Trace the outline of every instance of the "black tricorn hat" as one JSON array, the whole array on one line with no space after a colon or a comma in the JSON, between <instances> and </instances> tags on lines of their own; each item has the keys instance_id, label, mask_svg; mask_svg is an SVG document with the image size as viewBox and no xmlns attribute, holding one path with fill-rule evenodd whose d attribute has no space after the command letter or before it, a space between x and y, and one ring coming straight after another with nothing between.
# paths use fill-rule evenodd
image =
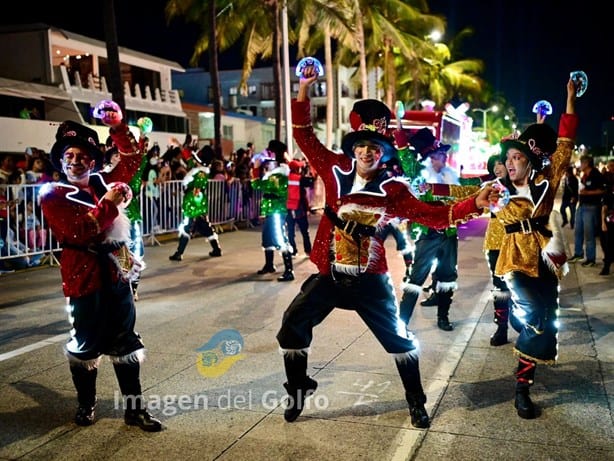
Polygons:
<instances>
[{"instance_id":1,"label":"black tricorn hat","mask_svg":"<svg viewBox=\"0 0 614 461\"><path fill-rule=\"evenodd\" d=\"M535 123L526 128L517 138L513 137L501 140L501 161L505 163L507 159L507 150L513 147L516 148L526 155L533 168L537 171L541 171L549 160L549 157L553 154L557 147L557 134L552 127L544 123Z\"/></svg>"},{"instance_id":2,"label":"black tricorn hat","mask_svg":"<svg viewBox=\"0 0 614 461\"><path fill-rule=\"evenodd\" d=\"M53 165L57 170L62 171L62 156L67 147L72 146L77 146L88 150L96 164L94 169L98 170L102 168L104 158L103 154L99 148L99 138L96 131L79 123L69 120L61 123L56 133L56 141L51 149L50 155L50 159Z\"/></svg>"},{"instance_id":3,"label":"black tricorn hat","mask_svg":"<svg viewBox=\"0 0 614 461\"><path fill-rule=\"evenodd\" d=\"M409 140L410 144L420 156L419 161L423 161L431 155L431 154L440 153L446 154L452 145L440 143L435 137L430 129L425 127L416 132Z\"/></svg>"},{"instance_id":4,"label":"black tricorn hat","mask_svg":"<svg viewBox=\"0 0 614 461\"><path fill-rule=\"evenodd\" d=\"M380 162L384 163L388 161L396 155L396 150L390 137L388 131L388 127L391 117L391 112L387 106L381 101L374 99L364 99L354 103L352 110L349 117L352 131L344 136L341 143L341 147L344 153L350 157L354 158L353 147L357 141L367 141L375 143L382 146L383 152Z\"/></svg>"}]
</instances>

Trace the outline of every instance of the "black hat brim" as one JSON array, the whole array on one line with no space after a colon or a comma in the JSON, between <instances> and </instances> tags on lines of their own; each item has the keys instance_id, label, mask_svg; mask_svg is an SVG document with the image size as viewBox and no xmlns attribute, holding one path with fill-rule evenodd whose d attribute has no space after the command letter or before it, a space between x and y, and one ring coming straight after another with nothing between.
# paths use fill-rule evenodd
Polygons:
<instances>
[{"instance_id":1,"label":"black hat brim","mask_svg":"<svg viewBox=\"0 0 614 461\"><path fill-rule=\"evenodd\" d=\"M62 158L64 152L68 146L77 146L87 150L95 161L95 166L94 171L102 170L104 154L100 150L92 145L92 144L81 138L73 136L65 137L55 142L50 151L50 159L52 164L57 170L61 172L63 171L62 164Z\"/></svg>"},{"instance_id":2,"label":"black hat brim","mask_svg":"<svg viewBox=\"0 0 614 461\"><path fill-rule=\"evenodd\" d=\"M379 145L383 148L383 153L379 163L384 163L397 156L397 151L389 138L375 131L361 130L359 131L354 131L347 134L343 137L341 144L341 148L345 155L349 156L351 158L355 158L353 147L358 141L367 141L375 143Z\"/></svg>"}]
</instances>

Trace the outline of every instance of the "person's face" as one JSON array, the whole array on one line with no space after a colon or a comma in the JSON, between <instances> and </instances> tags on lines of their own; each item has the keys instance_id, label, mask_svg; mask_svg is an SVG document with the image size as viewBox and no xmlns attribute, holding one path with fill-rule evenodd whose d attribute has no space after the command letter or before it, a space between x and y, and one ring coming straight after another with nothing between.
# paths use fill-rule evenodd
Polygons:
<instances>
[{"instance_id":1,"label":"person's face","mask_svg":"<svg viewBox=\"0 0 614 461\"><path fill-rule=\"evenodd\" d=\"M40 159L35 159L32 165L32 169L35 171L42 171L44 168L44 164L42 160Z\"/></svg>"},{"instance_id":2,"label":"person's face","mask_svg":"<svg viewBox=\"0 0 614 461\"><path fill-rule=\"evenodd\" d=\"M353 145L353 150L357 163L357 171L360 176L368 176L374 172L379 168L381 159L384 151L380 145L366 141L358 141Z\"/></svg>"},{"instance_id":3,"label":"person's face","mask_svg":"<svg viewBox=\"0 0 614 461\"><path fill-rule=\"evenodd\" d=\"M95 166L95 161L89 152L81 147L71 146L66 149L62 158L63 170L69 181L78 181L88 176L91 171Z\"/></svg>"},{"instance_id":4,"label":"person's face","mask_svg":"<svg viewBox=\"0 0 614 461\"><path fill-rule=\"evenodd\" d=\"M504 163L500 161L496 161L494 165L493 171L496 178L503 178L507 176L507 171L506 167Z\"/></svg>"},{"instance_id":5,"label":"person's face","mask_svg":"<svg viewBox=\"0 0 614 461\"><path fill-rule=\"evenodd\" d=\"M11 155L7 155L3 158L1 166L3 170L8 171L12 171L15 167L15 162L12 156Z\"/></svg>"},{"instance_id":6,"label":"person's face","mask_svg":"<svg viewBox=\"0 0 614 461\"><path fill-rule=\"evenodd\" d=\"M433 169L438 173L445 167L446 161L446 157L448 157L444 154L433 154L429 157L431 157L431 164Z\"/></svg>"},{"instance_id":7,"label":"person's face","mask_svg":"<svg viewBox=\"0 0 614 461\"><path fill-rule=\"evenodd\" d=\"M507 159L505 164L510 180L517 185L523 185L527 183L531 168L528 158L519 150L513 147L507 150Z\"/></svg>"}]
</instances>

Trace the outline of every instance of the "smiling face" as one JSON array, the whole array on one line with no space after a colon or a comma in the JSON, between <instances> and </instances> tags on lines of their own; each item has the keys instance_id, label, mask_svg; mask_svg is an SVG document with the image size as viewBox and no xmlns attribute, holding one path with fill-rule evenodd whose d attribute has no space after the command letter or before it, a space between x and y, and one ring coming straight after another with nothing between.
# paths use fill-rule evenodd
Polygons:
<instances>
[{"instance_id":1,"label":"smiling face","mask_svg":"<svg viewBox=\"0 0 614 461\"><path fill-rule=\"evenodd\" d=\"M95 161L87 150L76 146L69 146L64 152L62 158L62 165L64 173L70 182L78 182L88 178L91 171L95 166Z\"/></svg>"},{"instance_id":2,"label":"smiling face","mask_svg":"<svg viewBox=\"0 0 614 461\"><path fill-rule=\"evenodd\" d=\"M357 174L366 179L371 179L380 167L380 161L383 154L383 148L378 144L368 141L359 140L353 146L353 150L357 163Z\"/></svg>"},{"instance_id":3,"label":"smiling face","mask_svg":"<svg viewBox=\"0 0 614 461\"><path fill-rule=\"evenodd\" d=\"M508 175L513 184L517 186L523 186L528 184L528 180L531 169L531 165L526 155L521 151L513 147L512 147L507 150L507 157L505 165L507 169Z\"/></svg>"}]
</instances>

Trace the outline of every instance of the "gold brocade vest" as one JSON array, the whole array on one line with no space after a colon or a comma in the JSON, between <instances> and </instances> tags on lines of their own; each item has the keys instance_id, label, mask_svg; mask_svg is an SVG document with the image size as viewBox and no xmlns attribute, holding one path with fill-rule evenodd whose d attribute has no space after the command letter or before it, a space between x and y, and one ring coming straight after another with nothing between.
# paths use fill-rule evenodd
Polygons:
<instances>
[{"instance_id":1,"label":"gold brocade vest","mask_svg":"<svg viewBox=\"0 0 614 461\"><path fill-rule=\"evenodd\" d=\"M557 148L551 158L551 163L549 167L538 174L533 172L529 180L531 196L511 195L509 203L496 214L496 218L503 226L515 224L527 219L550 215L561 179L569 163L574 145L570 140L559 138ZM532 277L538 277L539 260L542 256L542 251L548 245L550 238L535 230L528 232L522 232L504 233L502 238L500 252L495 270L496 275L501 276L514 271L522 272ZM555 230L548 223L546 227L551 231ZM558 277L562 275L557 271Z\"/></svg>"}]
</instances>

